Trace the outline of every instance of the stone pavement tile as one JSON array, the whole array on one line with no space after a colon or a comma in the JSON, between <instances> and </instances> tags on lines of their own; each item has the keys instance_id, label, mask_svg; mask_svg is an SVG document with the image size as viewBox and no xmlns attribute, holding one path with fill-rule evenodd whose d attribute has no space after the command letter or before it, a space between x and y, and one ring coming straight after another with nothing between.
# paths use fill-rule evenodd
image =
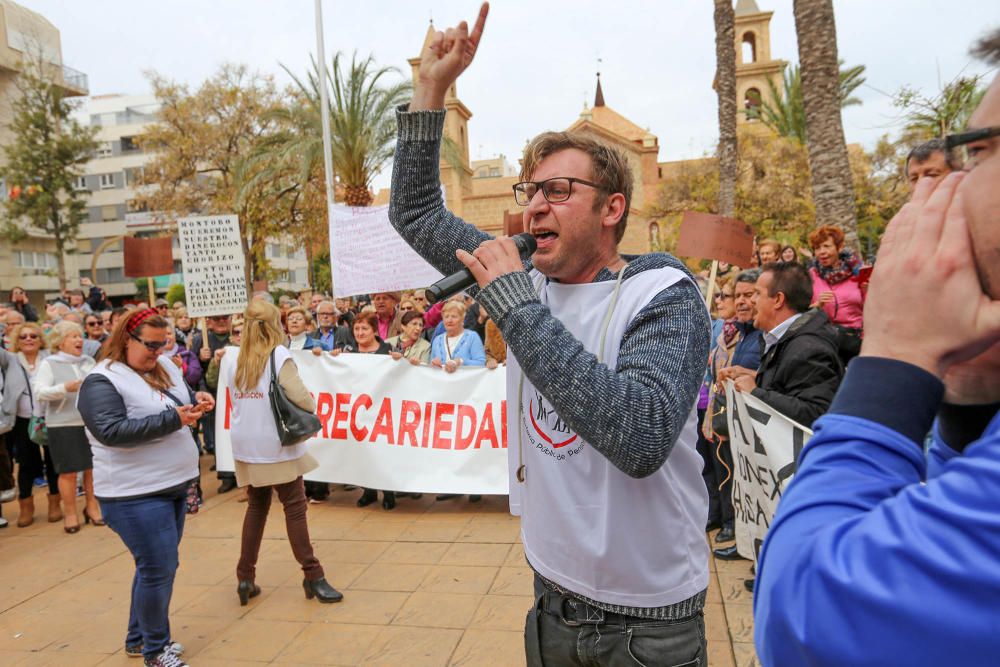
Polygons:
<instances>
[{"instance_id":1,"label":"stone pavement tile","mask_svg":"<svg viewBox=\"0 0 1000 667\"><path fill-rule=\"evenodd\" d=\"M122 553L94 567L87 572L87 577L95 581L111 583L120 583L131 584L134 574L134 561L131 555L126 550Z\"/></svg>"},{"instance_id":2,"label":"stone pavement tile","mask_svg":"<svg viewBox=\"0 0 1000 667\"><path fill-rule=\"evenodd\" d=\"M727 620L726 612L729 610L720 603L706 603L704 610L704 615L706 630L706 636L708 640L714 640L726 642L730 642L730 629Z\"/></svg>"},{"instance_id":3,"label":"stone pavement tile","mask_svg":"<svg viewBox=\"0 0 1000 667\"><path fill-rule=\"evenodd\" d=\"M426 522L414 523L408 526L398 539L405 541L432 542L453 542L468 524L452 521L444 522Z\"/></svg>"},{"instance_id":4,"label":"stone pavement tile","mask_svg":"<svg viewBox=\"0 0 1000 667\"><path fill-rule=\"evenodd\" d=\"M518 522L504 521L478 521L472 520L454 540L460 542L497 543L511 544L518 541L520 536L520 528Z\"/></svg>"},{"instance_id":5,"label":"stone pavement tile","mask_svg":"<svg viewBox=\"0 0 1000 667\"><path fill-rule=\"evenodd\" d=\"M733 642L733 651L735 655L735 663L736 667L761 667L756 655L753 643Z\"/></svg>"},{"instance_id":6,"label":"stone pavement tile","mask_svg":"<svg viewBox=\"0 0 1000 667\"><path fill-rule=\"evenodd\" d=\"M507 556L504 565L513 566L522 566L526 565L526 558L524 552L523 545L519 543L511 545Z\"/></svg>"},{"instance_id":7,"label":"stone pavement tile","mask_svg":"<svg viewBox=\"0 0 1000 667\"><path fill-rule=\"evenodd\" d=\"M752 604L746 603L727 602L725 606L725 611L728 622L731 638L734 643L741 642L751 644L753 643L753 617Z\"/></svg>"},{"instance_id":8,"label":"stone pavement tile","mask_svg":"<svg viewBox=\"0 0 1000 667\"><path fill-rule=\"evenodd\" d=\"M370 565L363 563L351 563L332 561L318 554L324 569L325 577L330 584L341 591L350 587L357 578L367 570ZM301 570L296 568L293 560L293 575L282 582L279 586L302 590L303 576ZM257 582L263 587L265 582L261 580Z\"/></svg>"},{"instance_id":9,"label":"stone pavement tile","mask_svg":"<svg viewBox=\"0 0 1000 667\"><path fill-rule=\"evenodd\" d=\"M497 630L469 629L464 634L449 663L452 667L516 667L525 664L523 632Z\"/></svg>"},{"instance_id":10,"label":"stone pavement tile","mask_svg":"<svg viewBox=\"0 0 1000 667\"><path fill-rule=\"evenodd\" d=\"M337 541L318 544L314 547L322 562L324 558L333 561L348 563L362 563L369 564L375 562L392 544L388 541Z\"/></svg>"},{"instance_id":11,"label":"stone pavement tile","mask_svg":"<svg viewBox=\"0 0 1000 667\"><path fill-rule=\"evenodd\" d=\"M426 565L379 563L374 563L350 585L350 589L409 592L415 591L431 570L432 566Z\"/></svg>"},{"instance_id":12,"label":"stone pavement tile","mask_svg":"<svg viewBox=\"0 0 1000 667\"><path fill-rule=\"evenodd\" d=\"M472 620L469 627L479 629L493 629L523 632L526 615L535 600L529 596L487 595L483 599Z\"/></svg>"},{"instance_id":13,"label":"stone pavement tile","mask_svg":"<svg viewBox=\"0 0 1000 667\"><path fill-rule=\"evenodd\" d=\"M510 549L510 545L503 544L454 543L450 545L445 545L447 549L440 561L440 565L483 565L500 566L504 564Z\"/></svg>"},{"instance_id":14,"label":"stone pavement tile","mask_svg":"<svg viewBox=\"0 0 1000 667\"><path fill-rule=\"evenodd\" d=\"M249 607L241 607L237 596L235 583L226 585L206 587L205 591L186 604L177 608L175 613L187 616L199 616L223 618L233 620L242 617L249 611ZM259 602L264 600L273 592L273 588L265 588L255 600Z\"/></svg>"},{"instance_id":15,"label":"stone pavement tile","mask_svg":"<svg viewBox=\"0 0 1000 667\"><path fill-rule=\"evenodd\" d=\"M725 604L729 604L733 602L752 604L752 594L745 589L744 582L749 576L747 572L730 574L720 572L718 576L721 595Z\"/></svg>"},{"instance_id":16,"label":"stone pavement tile","mask_svg":"<svg viewBox=\"0 0 1000 667\"><path fill-rule=\"evenodd\" d=\"M78 577L70 581L62 583L51 582L52 586L10 611L10 613L30 613L53 612L58 614L63 611L87 609L89 613L102 613L119 607L123 604L129 605L131 584L108 584L104 582L92 581L82 577Z\"/></svg>"},{"instance_id":17,"label":"stone pavement tile","mask_svg":"<svg viewBox=\"0 0 1000 667\"><path fill-rule=\"evenodd\" d=\"M311 624L284 648L272 665L358 665L383 627L376 625L340 625L335 623ZM336 608L339 604L330 606Z\"/></svg>"},{"instance_id":18,"label":"stone pavement tile","mask_svg":"<svg viewBox=\"0 0 1000 667\"><path fill-rule=\"evenodd\" d=\"M431 571L417 589L421 591L447 593L484 594L488 592L500 568L487 566L477 566L439 565L431 567Z\"/></svg>"},{"instance_id":19,"label":"stone pavement tile","mask_svg":"<svg viewBox=\"0 0 1000 667\"><path fill-rule=\"evenodd\" d=\"M446 543L426 542L397 542L392 544L377 558L375 562L383 562L407 564L425 564L432 565L440 562L448 549L450 545Z\"/></svg>"},{"instance_id":20,"label":"stone pavement tile","mask_svg":"<svg viewBox=\"0 0 1000 667\"><path fill-rule=\"evenodd\" d=\"M99 614L87 614L80 619L80 623L63 637L58 637L46 648L46 652L88 653L110 655L123 648L128 619L128 604L123 609ZM72 658L66 657L66 662L71 664Z\"/></svg>"},{"instance_id":21,"label":"stone pavement tile","mask_svg":"<svg viewBox=\"0 0 1000 667\"><path fill-rule=\"evenodd\" d=\"M418 591L411 595L392 621L392 625L463 629L468 627L482 599L480 595L425 592Z\"/></svg>"},{"instance_id":22,"label":"stone pavement tile","mask_svg":"<svg viewBox=\"0 0 1000 667\"><path fill-rule=\"evenodd\" d=\"M209 586L218 585L234 577L236 558L217 558L213 559L201 558L189 558L181 562L176 574L175 583L179 584Z\"/></svg>"},{"instance_id":23,"label":"stone pavement tile","mask_svg":"<svg viewBox=\"0 0 1000 667\"><path fill-rule=\"evenodd\" d=\"M362 521L354 525L338 539L345 540L396 541L412 525L408 522L394 522ZM380 507L379 511L383 511Z\"/></svg>"},{"instance_id":24,"label":"stone pavement tile","mask_svg":"<svg viewBox=\"0 0 1000 667\"><path fill-rule=\"evenodd\" d=\"M346 539L345 536L351 534L361 522L357 520L347 520L335 518L329 521L325 521L320 518L315 518L314 513L310 513L308 520L308 524L311 541Z\"/></svg>"},{"instance_id":25,"label":"stone pavement tile","mask_svg":"<svg viewBox=\"0 0 1000 667\"><path fill-rule=\"evenodd\" d=\"M279 588L264 602L257 604L256 598L250 602L251 611L245 618L256 620L282 620L299 622L386 625L392 620L410 594L403 592L347 591L342 602L331 604L319 603L315 600L307 600L301 588Z\"/></svg>"},{"instance_id":26,"label":"stone pavement tile","mask_svg":"<svg viewBox=\"0 0 1000 667\"><path fill-rule=\"evenodd\" d=\"M395 626L389 626L381 629L360 663L372 667L378 666L397 667L404 665L408 667L439 667L446 665L462 635L462 630Z\"/></svg>"},{"instance_id":27,"label":"stone pavement tile","mask_svg":"<svg viewBox=\"0 0 1000 667\"><path fill-rule=\"evenodd\" d=\"M244 660L264 662L272 661L307 628L308 624L283 621L262 621L243 619L230 625L212 642L204 649L190 656L185 653L185 658L189 658L191 663L200 666L205 664L204 659Z\"/></svg>"},{"instance_id":28,"label":"stone pavement tile","mask_svg":"<svg viewBox=\"0 0 1000 667\"><path fill-rule=\"evenodd\" d=\"M43 652L41 653L29 653L13 663L4 663L10 667L64 667L68 665L88 667L100 664L108 658L108 654L94 653L75 653L71 654L61 653Z\"/></svg>"},{"instance_id":29,"label":"stone pavement tile","mask_svg":"<svg viewBox=\"0 0 1000 667\"><path fill-rule=\"evenodd\" d=\"M0 650L27 651L40 651L61 637L67 636L79 627L82 618L76 611L66 608L56 612L35 613L21 612L17 607L0 615Z\"/></svg>"},{"instance_id":30,"label":"stone pavement tile","mask_svg":"<svg viewBox=\"0 0 1000 667\"><path fill-rule=\"evenodd\" d=\"M172 639L182 644L185 648L185 656L188 657L199 653L226 631L236 620L225 617L190 616L182 614L171 614L170 619ZM135 667L141 667L141 663L136 666L134 658L131 664ZM123 634L125 627L123 624L122 630Z\"/></svg>"},{"instance_id":31,"label":"stone pavement tile","mask_svg":"<svg viewBox=\"0 0 1000 667\"><path fill-rule=\"evenodd\" d=\"M718 578L716 572L710 572L706 601L710 603L717 603L721 604L723 602L720 590Z\"/></svg>"},{"instance_id":32,"label":"stone pavement tile","mask_svg":"<svg viewBox=\"0 0 1000 667\"><path fill-rule=\"evenodd\" d=\"M494 595L533 596L533 574L530 568L523 566L505 566L501 568L488 593Z\"/></svg>"},{"instance_id":33,"label":"stone pavement tile","mask_svg":"<svg viewBox=\"0 0 1000 667\"><path fill-rule=\"evenodd\" d=\"M210 586L193 585L183 584L175 584L172 593L169 613L173 614L199 597L209 591ZM125 589L125 598L124 603L115 608L117 611L128 610L130 605L131 586Z\"/></svg>"},{"instance_id":34,"label":"stone pavement tile","mask_svg":"<svg viewBox=\"0 0 1000 667\"><path fill-rule=\"evenodd\" d=\"M719 641L707 640L708 665L711 667L735 667L732 647L728 641L723 642Z\"/></svg>"}]
</instances>

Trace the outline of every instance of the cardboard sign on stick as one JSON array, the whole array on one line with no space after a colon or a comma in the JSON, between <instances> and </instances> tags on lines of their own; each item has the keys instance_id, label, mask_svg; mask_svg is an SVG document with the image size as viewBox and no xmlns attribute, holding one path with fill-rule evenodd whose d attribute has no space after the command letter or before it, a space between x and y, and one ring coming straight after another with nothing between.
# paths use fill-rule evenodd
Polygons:
<instances>
[{"instance_id":1,"label":"cardboard sign on stick","mask_svg":"<svg viewBox=\"0 0 1000 667\"><path fill-rule=\"evenodd\" d=\"M683 216L676 250L676 254L683 257L692 257L722 261L740 267L748 267L752 256L754 234L751 226L742 221L713 214L686 211Z\"/></svg>"},{"instance_id":2,"label":"cardboard sign on stick","mask_svg":"<svg viewBox=\"0 0 1000 667\"><path fill-rule=\"evenodd\" d=\"M124 276L131 278L139 278L173 274L172 237L140 238L125 236L124 241Z\"/></svg>"},{"instance_id":3,"label":"cardboard sign on stick","mask_svg":"<svg viewBox=\"0 0 1000 667\"><path fill-rule=\"evenodd\" d=\"M221 215L182 218L177 221L182 258L183 274L188 313L192 317L233 314L244 310L248 302L246 279L244 272L245 260L243 252L238 219L237 215Z\"/></svg>"}]
</instances>

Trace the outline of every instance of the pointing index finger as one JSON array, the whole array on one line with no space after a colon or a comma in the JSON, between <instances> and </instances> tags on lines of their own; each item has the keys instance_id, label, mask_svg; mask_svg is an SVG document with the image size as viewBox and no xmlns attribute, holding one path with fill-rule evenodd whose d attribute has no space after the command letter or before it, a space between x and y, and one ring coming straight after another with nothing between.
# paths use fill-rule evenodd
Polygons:
<instances>
[{"instance_id":1,"label":"pointing index finger","mask_svg":"<svg viewBox=\"0 0 1000 667\"><path fill-rule=\"evenodd\" d=\"M481 7L470 37L470 41L475 48L478 44L484 30L485 24L489 11L489 2L484 2Z\"/></svg>"}]
</instances>

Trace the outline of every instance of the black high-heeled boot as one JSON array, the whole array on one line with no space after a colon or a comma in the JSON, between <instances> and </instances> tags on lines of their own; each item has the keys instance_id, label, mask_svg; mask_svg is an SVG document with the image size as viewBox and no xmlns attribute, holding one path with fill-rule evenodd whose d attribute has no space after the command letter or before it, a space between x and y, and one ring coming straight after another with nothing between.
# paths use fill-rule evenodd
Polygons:
<instances>
[{"instance_id":1,"label":"black high-heeled boot","mask_svg":"<svg viewBox=\"0 0 1000 667\"><path fill-rule=\"evenodd\" d=\"M385 510L393 510L396 504L396 499L395 492L389 491L383 491L383 501L382 505Z\"/></svg>"},{"instance_id":2,"label":"black high-heeled boot","mask_svg":"<svg viewBox=\"0 0 1000 667\"><path fill-rule=\"evenodd\" d=\"M241 606L246 606L251 598L258 596L261 592L261 588L252 581L239 581L237 591Z\"/></svg>"},{"instance_id":3,"label":"black high-heeled boot","mask_svg":"<svg viewBox=\"0 0 1000 667\"><path fill-rule=\"evenodd\" d=\"M361 496L357 502L357 507L365 507L377 501L377 490L371 489L366 488Z\"/></svg>"},{"instance_id":4,"label":"black high-heeled boot","mask_svg":"<svg viewBox=\"0 0 1000 667\"><path fill-rule=\"evenodd\" d=\"M317 598L322 603L334 603L343 600L343 594L338 591L329 584L324 577L314 580L303 580L303 586L306 598L309 599Z\"/></svg>"}]
</instances>

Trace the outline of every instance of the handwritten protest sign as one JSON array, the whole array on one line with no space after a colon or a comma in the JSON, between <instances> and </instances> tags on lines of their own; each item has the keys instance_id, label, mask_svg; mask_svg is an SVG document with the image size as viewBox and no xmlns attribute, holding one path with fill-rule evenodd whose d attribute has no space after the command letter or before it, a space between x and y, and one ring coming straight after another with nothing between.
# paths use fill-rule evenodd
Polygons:
<instances>
[{"instance_id":1,"label":"handwritten protest sign","mask_svg":"<svg viewBox=\"0 0 1000 667\"><path fill-rule=\"evenodd\" d=\"M336 297L424 287L430 285L443 276L422 258L402 239L389 222L388 210L387 206L359 208L335 205L330 212L330 239L332 275Z\"/></svg>"},{"instance_id":2,"label":"handwritten protest sign","mask_svg":"<svg viewBox=\"0 0 1000 667\"><path fill-rule=\"evenodd\" d=\"M354 484L367 487L408 492L492 494L508 494L507 440L505 388L506 369L462 368L452 374L427 366L416 366L384 356L359 354L323 355L318 357L306 351L291 352L305 385L316 400L316 413L322 425L316 436L308 441L308 450L321 466L304 477L308 480ZM216 453L218 470L234 470L229 419L230 399L226 368L237 361L238 348L227 348L222 361L216 416Z\"/></svg>"},{"instance_id":3,"label":"handwritten protest sign","mask_svg":"<svg viewBox=\"0 0 1000 667\"><path fill-rule=\"evenodd\" d=\"M245 260L242 248L238 216L234 215L180 218L177 222L182 257L183 275L188 313L193 317L230 314L243 311L248 302L244 270Z\"/></svg>"},{"instance_id":4,"label":"handwritten protest sign","mask_svg":"<svg viewBox=\"0 0 1000 667\"><path fill-rule=\"evenodd\" d=\"M742 267L749 267L753 249L754 232L750 226L739 220L718 215L686 211L683 216L676 251L678 256L718 260Z\"/></svg>"},{"instance_id":5,"label":"handwritten protest sign","mask_svg":"<svg viewBox=\"0 0 1000 667\"><path fill-rule=\"evenodd\" d=\"M738 554L755 561L774 515L782 493L795 471L796 462L804 446L812 434L810 430L782 415L752 395L734 390L733 381L726 382L727 405L732 406L727 415L734 464L733 477L733 504L735 512L735 529Z\"/></svg>"}]
</instances>

